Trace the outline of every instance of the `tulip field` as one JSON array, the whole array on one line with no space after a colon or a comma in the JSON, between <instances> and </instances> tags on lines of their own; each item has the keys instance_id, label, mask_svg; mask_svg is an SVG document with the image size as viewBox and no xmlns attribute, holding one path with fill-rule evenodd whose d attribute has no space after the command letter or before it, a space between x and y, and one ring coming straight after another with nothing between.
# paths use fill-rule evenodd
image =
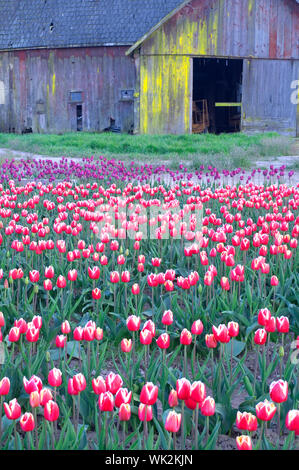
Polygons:
<instances>
[{"instance_id":1,"label":"tulip field","mask_svg":"<svg viewBox=\"0 0 299 470\"><path fill-rule=\"evenodd\" d=\"M0 173L0 450L221 450L225 438L235 450L293 450L299 446L299 259L297 246L299 231L299 183L285 169L261 171L257 182L252 175L245 180L241 168L233 173L201 168L191 175L182 168L180 173L163 170L159 173L146 166L126 168L117 162L102 160L97 163L87 159L80 165L63 160L58 166L51 163L23 161L3 164Z\"/></svg>"}]
</instances>

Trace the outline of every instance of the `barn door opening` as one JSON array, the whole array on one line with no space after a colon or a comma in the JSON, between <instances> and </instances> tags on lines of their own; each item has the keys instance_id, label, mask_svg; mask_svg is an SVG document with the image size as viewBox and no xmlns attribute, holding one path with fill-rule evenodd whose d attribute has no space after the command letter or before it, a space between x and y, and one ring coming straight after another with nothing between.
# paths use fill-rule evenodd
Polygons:
<instances>
[{"instance_id":1,"label":"barn door opening","mask_svg":"<svg viewBox=\"0 0 299 470\"><path fill-rule=\"evenodd\" d=\"M192 115L192 133L208 132L217 134L227 132L237 132L241 130L242 87L242 80L243 60L239 59L205 58L193 58L193 92Z\"/></svg>"}]
</instances>

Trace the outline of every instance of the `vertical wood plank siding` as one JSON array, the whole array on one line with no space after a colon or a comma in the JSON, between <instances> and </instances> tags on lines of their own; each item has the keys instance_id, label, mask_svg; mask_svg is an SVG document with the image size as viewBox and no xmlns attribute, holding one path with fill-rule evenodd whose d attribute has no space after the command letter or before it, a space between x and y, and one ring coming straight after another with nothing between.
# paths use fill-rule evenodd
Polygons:
<instances>
[{"instance_id":1,"label":"vertical wood plank siding","mask_svg":"<svg viewBox=\"0 0 299 470\"><path fill-rule=\"evenodd\" d=\"M299 6L294 0L193 0L167 21L159 26L141 45L139 52L140 56L140 133L190 133L190 102L192 98L192 75L191 71L192 57L223 57L244 59L243 114L242 126L246 130L276 130L292 135L296 135L296 106L292 105L290 98L292 80L298 79L299 41Z\"/></svg>"},{"instance_id":2,"label":"vertical wood plank siding","mask_svg":"<svg viewBox=\"0 0 299 470\"><path fill-rule=\"evenodd\" d=\"M283 61L279 60L251 60L245 59L243 67L243 105L242 126L244 130L252 132L274 131L288 135L296 136L296 122L297 106L291 102L291 94L293 90L291 88L292 80L299 80L299 60L287 60Z\"/></svg>"},{"instance_id":3,"label":"vertical wood plank siding","mask_svg":"<svg viewBox=\"0 0 299 470\"><path fill-rule=\"evenodd\" d=\"M136 77L135 67L133 58L125 56L126 47L92 47L45 50L47 49L6 52L0 52L0 82L4 82L4 103L0 105L0 131L7 132L11 131L20 132L27 128L32 128L33 132L60 132L76 130L76 114L75 107L69 103L69 91L83 91L83 130L100 131L110 126L110 118L115 119L115 125L127 132L133 124L133 102L125 102L121 100L121 89L134 89Z\"/></svg>"}]
</instances>

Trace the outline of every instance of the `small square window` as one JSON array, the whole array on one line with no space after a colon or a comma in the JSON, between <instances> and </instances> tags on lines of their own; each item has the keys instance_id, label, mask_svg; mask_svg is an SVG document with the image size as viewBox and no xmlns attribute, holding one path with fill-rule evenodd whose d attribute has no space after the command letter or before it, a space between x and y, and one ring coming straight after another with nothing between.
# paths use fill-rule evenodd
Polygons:
<instances>
[{"instance_id":1,"label":"small square window","mask_svg":"<svg viewBox=\"0 0 299 470\"><path fill-rule=\"evenodd\" d=\"M70 92L70 102L73 103L79 103L83 101L83 92L81 91L74 91Z\"/></svg>"},{"instance_id":2,"label":"small square window","mask_svg":"<svg viewBox=\"0 0 299 470\"><path fill-rule=\"evenodd\" d=\"M128 100L130 101L134 99L134 90L130 89L124 89L126 90L121 90L121 100L126 100L124 101Z\"/></svg>"}]
</instances>

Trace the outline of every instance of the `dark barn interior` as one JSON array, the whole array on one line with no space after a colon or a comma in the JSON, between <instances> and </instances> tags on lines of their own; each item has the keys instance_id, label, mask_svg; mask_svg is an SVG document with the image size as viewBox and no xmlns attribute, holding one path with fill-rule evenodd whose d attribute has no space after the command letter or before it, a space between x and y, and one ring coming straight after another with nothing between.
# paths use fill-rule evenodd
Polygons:
<instances>
[{"instance_id":1,"label":"dark barn interior","mask_svg":"<svg viewBox=\"0 0 299 470\"><path fill-rule=\"evenodd\" d=\"M235 132L240 131L241 125L241 106L233 106L233 104L242 102L242 78L243 60L235 59L209 58L193 58L193 133L207 132L219 134L225 132Z\"/></svg>"}]
</instances>

